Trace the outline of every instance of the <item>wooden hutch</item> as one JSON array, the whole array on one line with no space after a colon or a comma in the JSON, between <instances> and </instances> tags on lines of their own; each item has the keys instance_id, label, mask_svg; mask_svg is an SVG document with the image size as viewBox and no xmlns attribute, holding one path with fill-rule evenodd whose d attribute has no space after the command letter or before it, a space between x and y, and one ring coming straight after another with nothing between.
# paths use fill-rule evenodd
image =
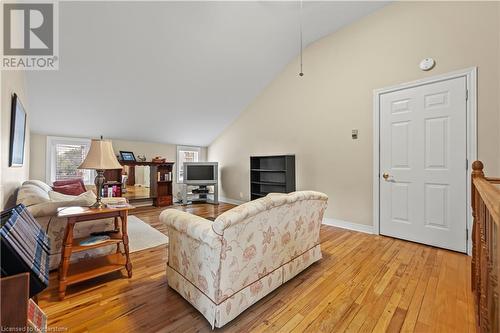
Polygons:
<instances>
[{"instance_id":1,"label":"wooden hutch","mask_svg":"<svg viewBox=\"0 0 500 333\"><path fill-rule=\"evenodd\" d=\"M173 168L174 162L170 162L158 163L154 162L124 161L119 161L124 168L115 170L106 170L105 173L106 182L119 185L119 186L134 185L135 171L135 166L149 166L150 172L150 197L153 201L153 205L158 207L165 206L173 205L173 189L172 191L173 176L167 181L167 174L173 175ZM127 184L121 184L122 175L125 174L125 166L128 170L128 177Z\"/></svg>"}]
</instances>

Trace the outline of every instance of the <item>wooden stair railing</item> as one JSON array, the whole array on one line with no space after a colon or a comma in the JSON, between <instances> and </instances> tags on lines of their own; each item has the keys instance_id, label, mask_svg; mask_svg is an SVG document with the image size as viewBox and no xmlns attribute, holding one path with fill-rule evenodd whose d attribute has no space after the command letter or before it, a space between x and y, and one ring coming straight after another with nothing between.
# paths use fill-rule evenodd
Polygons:
<instances>
[{"instance_id":1,"label":"wooden stair railing","mask_svg":"<svg viewBox=\"0 0 500 333\"><path fill-rule=\"evenodd\" d=\"M500 178L485 177L483 170L483 162L475 161L472 165L472 174L471 199L473 219L474 219L472 241L473 241L471 275L472 288L475 298L477 324L480 332L500 332L500 312L499 297L500 289L499 285L500 267L500 216L500 187L494 184L500 184Z\"/></svg>"}]
</instances>

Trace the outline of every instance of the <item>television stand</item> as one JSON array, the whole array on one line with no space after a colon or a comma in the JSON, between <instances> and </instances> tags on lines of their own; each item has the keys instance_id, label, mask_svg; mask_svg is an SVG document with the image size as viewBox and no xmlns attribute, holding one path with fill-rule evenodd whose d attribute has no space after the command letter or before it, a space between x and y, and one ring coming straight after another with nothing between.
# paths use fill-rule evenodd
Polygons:
<instances>
[{"instance_id":1,"label":"television stand","mask_svg":"<svg viewBox=\"0 0 500 333\"><path fill-rule=\"evenodd\" d=\"M218 182L214 183L202 183L196 184L198 183L182 184L182 204L186 205L189 203L203 203L218 204ZM213 192L210 192L208 186L213 186L214 190ZM195 187L189 191L188 187ZM213 197L213 199L209 198Z\"/></svg>"}]
</instances>

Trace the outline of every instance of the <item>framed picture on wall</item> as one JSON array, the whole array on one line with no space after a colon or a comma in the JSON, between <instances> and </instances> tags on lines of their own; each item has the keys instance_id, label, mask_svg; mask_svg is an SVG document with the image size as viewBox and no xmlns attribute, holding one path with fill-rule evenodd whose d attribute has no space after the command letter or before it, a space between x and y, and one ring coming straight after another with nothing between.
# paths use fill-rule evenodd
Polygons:
<instances>
[{"instance_id":1,"label":"framed picture on wall","mask_svg":"<svg viewBox=\"0 0 500 333\"><path fill-rule=\"evenodd\" d=\"M135 156L133 152L125 151L120 151L120 156L122 161L130 161L135 162L136 160Z\"/></svg>"},{"instance_id":2,"label":"framed picture on wall","mask_svg":"<svg viewBox=\"0 0 500 333\"><path fill-rule=\"evenodd\" d=\"M12 167L18 167L23 166L24 158L25 133L26 131L26 113L19 98L15 93L12 97L11 116L10 141L9 166Z\"/></svg>"}]
</instances>

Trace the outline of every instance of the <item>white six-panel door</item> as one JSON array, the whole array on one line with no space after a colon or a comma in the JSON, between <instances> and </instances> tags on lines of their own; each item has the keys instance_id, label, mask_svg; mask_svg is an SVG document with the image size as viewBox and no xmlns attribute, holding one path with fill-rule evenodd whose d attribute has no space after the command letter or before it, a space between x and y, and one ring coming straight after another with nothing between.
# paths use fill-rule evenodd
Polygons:
<instances>
[{"instance_id":1,"label":"white six-panel door","mask_svg":"<svg viewBox=\"0 0 500 333\"><path fill-rule=\"evenodd\" d=\"M462 252L466 252L467 176L466 160L467 156L466 77L450 79L386 93L380 95L380 230L381 234Z\"/></svg>"}]
</instances>

